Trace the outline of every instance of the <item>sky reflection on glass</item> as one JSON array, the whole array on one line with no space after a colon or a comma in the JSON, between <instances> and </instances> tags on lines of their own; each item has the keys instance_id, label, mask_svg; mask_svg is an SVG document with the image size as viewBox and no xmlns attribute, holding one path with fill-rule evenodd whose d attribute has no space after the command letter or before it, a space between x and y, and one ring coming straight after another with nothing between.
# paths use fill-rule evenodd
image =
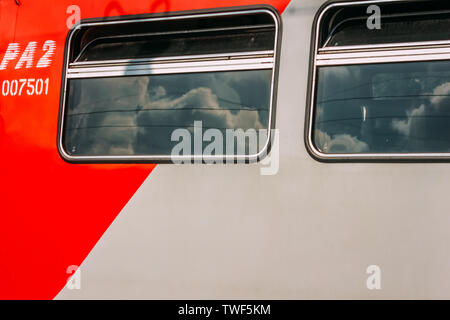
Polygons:
<instances>
[{"instance_id":1,"label":"sky reflection on glass","mask_svg":"<svg viewBox=\"0 0 450 320\"><path fill-rule=\"evenodd\" d=\"M105 78L77 79L69 81L69 91L64 130L64 148L73 155L170 155L175 142L171 142L171 133L178 128L193 130L194 121L202 121L203 129L216 128L225 133L225 129L267 129L269 120L270 97L272 70L250 71L212 72L206 73Z\"/></svg>"},{"instance_id":2,"label":"sky reflection on glass","mask_svg":"<svg viewBox=\"0 0 450 320\"><path fill-rule=\"evenodd\" d=\"M413 153L450 152L450 62L446 61L424 62L339 66L319 68L314 121L313 140L316 148L323 153L329 154L396 153Z\"/></svg>"}]
</instances>

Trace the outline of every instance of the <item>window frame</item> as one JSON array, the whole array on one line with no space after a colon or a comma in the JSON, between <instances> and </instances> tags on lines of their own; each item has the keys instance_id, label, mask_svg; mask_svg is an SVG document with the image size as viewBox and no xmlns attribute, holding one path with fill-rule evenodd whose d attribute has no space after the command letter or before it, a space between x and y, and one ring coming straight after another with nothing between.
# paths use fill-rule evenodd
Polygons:
<instances>
[{"instance_id":1,"label":"window frame","mask_svg":"<svg viewBox=\"0 0 450 320\"><path fill-rule=\"evenodd\" d=\"M251 163L259 162L270 153L275 125L278 79L282 33L282 22L279 12L273 7L269 5L251 5L245 6L207 9L149 14L129 15L115 17L95 18L83 19L71 29L66 37L62 75L57 140L57 148L60 155L67 163L150 163L154 164L165 163L212 163ZM65 108L67 101L68 80L72 78L76 79L77 75L68 76L70 69L71 44L75 33L83 27L167 20L194 19L199 17L230 16L238 16L252 13L264 13L270 15L273 19L275 28L273 57L265 59L243 59L237 62L230 59L221 66L214 66L214 60L182 63L184 68L163 69L159 71L153 69L160 61L162 65L171 60L176 60L181 57L191 59L224 56L245 56L242 52L232 53L163 57L144 59L134 59L143 61L134 61L126 59L111 60L111 72L107 77L135 75L147 75L214 72L265 70L272 70L268 126L267 131L267 140L261 150L256 154L236 155L216 155L212 156L196 155L188 155L176 156L168 154L164 155L106 155L72 156L64 150L64 126ZM122 70L116 71L114 63L137 62L142 68L135 73L123 75ZM74 62L82 66L90 63L83 62ZM264 63L268 64L269 60L271 67L261 67ZM258 65L245 62L256 62L260 64ZM95 61L99 64L105 61ZM263 51L258 54L264 55ZM209 62L213 66L208 66Z\"/></svg>"},{"instance_id":2,"label":"window frame","mask_svg":"<svg viewBox=\"0 0 450 320\"><path fill-rule=\"evenodd\" d=\"M321 24L326 14L332 9L339 7L380 5L387 4L412 3L422 0L361 0L357 1L345 0L329 0L321 6L315 16L312 28L311 46L307 94L307 100L304 131L304 144L311 157L320 162L357 162L361 163L368 162L445 162L450 162L450 152L442 153L347 153L338 154L324 153L317 149L313 141L314 133L314 125L315 105L317 86L318 67L372 64L442 61L450 61L450 40L438 41L406 42L369 45L358 45L330 47L320 47ZM367 57L368 52L372 53L371 57Z\"/></svg>"}]
</instances>

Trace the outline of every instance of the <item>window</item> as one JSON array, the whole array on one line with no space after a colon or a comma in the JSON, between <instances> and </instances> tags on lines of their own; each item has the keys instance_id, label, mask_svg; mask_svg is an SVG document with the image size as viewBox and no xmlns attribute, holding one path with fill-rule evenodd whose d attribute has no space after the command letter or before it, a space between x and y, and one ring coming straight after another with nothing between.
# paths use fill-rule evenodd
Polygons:
<instances>
[{"instance_id":1,"label":"window","mask_svg":"<svg viewBox=\"0 0 450 320\"><path fill-rule=\"evenodd\" d=\"M67 43L64 88L62 100L58 148L63 158L71 162L164 162L177 161L252 162L262 159L270 147L271 132L274 126L274 116L278 53L280 34L278 13L270 7L254 7L237 11L223 10L164 16L143 17L108 21L84 21L69 34Z\"/></svg>"},{"instance_id":2,"label":"window","mask_svg":"<svg viewBox=\"0 0 450 320\"><path fill-rule=\"evenodd\" d=\"M366 1L332 3L324 6L317 16L314 34L313 63L310 74L310 96L307 111L305 139L308 150L316 159L325 161L348 160L362 161L369 160L450 160L450 36L448 32L450 25L450 2L442 1ZM367 14L369 5L377 5L381 13L381 29L369 28L367 22L372 13Z\"/></svg>"}]
</instances>

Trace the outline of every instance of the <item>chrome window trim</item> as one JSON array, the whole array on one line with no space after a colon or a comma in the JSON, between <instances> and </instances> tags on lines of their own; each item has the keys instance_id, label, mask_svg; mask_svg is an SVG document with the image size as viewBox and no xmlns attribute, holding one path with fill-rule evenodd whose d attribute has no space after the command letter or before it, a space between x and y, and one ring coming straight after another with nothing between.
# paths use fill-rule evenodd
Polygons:
<instances>
[{"instance_id":1,"label":"chrome window trim","mask_svg":"<svg viewBox=\"0 0 450 320\"><path fill-rule=\"evenodd\" d=\"M176 56L166 57L162 57L138 59L123 59L111 60L79 62L73 62L68 65L71 69L75 68L88 66L121 65L127 64L150 63L163 63L180 62L209 60L227 60L232 59L255 58L259 57L261 58L274 56L274 50L268 50L266 51L238 52L230 54L229 53L223 54L215 54L193 55Z\"/></svg>"},{"instance_id":2,"label":"chrome window trim","mask_svg":"<svg viewBox=\"0 0 450 320\"><path fill-rule=\"evenodd\" d=\"M321 53L316 56L316 66L348 65L351 64L363 64L401 62L444 60L450 59L450 47L443 47L439 48L431 48L411 49L401 48L394 50L368 51L359 51L355 52L349 51L342 53Z\"/></svg>"},{"instance_id":3,"label":"chrome window trim","mask_svg":"<svg viewBox=\"0 0 450 320\"><path fill-rule=\"evenodd\" d=\"M450 46L450 40L441 40L443 41L415 42L393 43L385 44L363 45L340 46L332 47L327 47L319 48L318 51L320 53L335 52L358 51L364 51L391 50L399 48L401 49L424 48L444 46Z\"/></svg>"},{"instance_id":4,"label":"chrome window trim","mask_svg":"<svg viewBox=\"0 0 450 320\"><path fill-rule=\"evenodd\" d=\"M188 163L199 163L216 161L219 163L255 163L265 158L270 151L274 122L278 73L279 51L281 44L281 18L276 9L267 5L257 7L242 9L223 9L227 11L221 12L186 14L182 14L175 16L128 19L123 20L98 22L81 22L70 31L66 41L64 69L58 129L58 139L57 146L61 157L66 161L72 163L131 163L135 162L154 163L171 163L184 161ZM267 61L258 63L257 69L255 65L236 64L232 67L226 67L222 66L214 70L203 67L202 71L197 72L253 70L258 69L272 69L272 76L271 80L269 114L267 133L267 139L263 147L257 154L245 155L222 155L214 156L192 155L181 156L163 155L135 155L131 156L127 155L119 156L115 155L95 156L74 156L67 153L64 148L63 141L63 135L67 86L69 78L67 73L70 69L70 62L69 55L71 51L72 38L76 31L83 27L130 23L140 23L148 21L178 20L185 19L193 19L201 17L230 16L246 15L253 13L262 13L269 14L274 22L275 31L274 38L274 50L266 51L262 53L269 56ZM236 53L231 55L238 58L246 53ZM193 58L206 57L210 55L198 55L196 56L186 56ZM147 61L159 61L157 59L143 59ZM229 54L213 55L214 56L231 56ZM255 51L254 54L261 54L261 51ZM167 60L172 59L175 57L168 57ZM134 60L121 60L124 62ZM189 72L193 72L194 68ZM235 61L231 59L228 61Z\"/></svg>"},{"instance_id":5,"label":"chrome window trim","mask_svg":"<svg viewBox=\"0 0 450 320\"><path fill-rule=\"evenodd\" d=\"M190 73L214 72L227 71L236 71L273 69L273 64L272 59L270 59L264 63L241 62L243 63L230 63L222 64L219 66L210 66L199 63L193 64L182 64L170 67L158 65L148 65L128 67L121 66L117 67L89 68L85 68L79 72L76 71L68 73L67 79L72 79L110 77L130 76L147 75L177 74Z\"/></svg>"},{"instance_id":6,"label":"chrome window trim","mask_svg":"<svg viewBox=\"0 0 450 320\"><path fill-rule=\"evenodd\" d=\"M348 161L352 162L401 161L450 161L450 152L444 153L368 153L354 154L350 153L328 154L322 152L316 148L313 139L315 96L317 84L317 68L321 66L337 66L380 63L419 62L450 60L450 40L446 41L415 42L405 43L392 43L384 45L368 46L352 46L320 48L319 43L320 26L325 15L332 8L349 6L409 2L415 0L370 0L366 1L340 2L329 2L320 8L313 23L313 29L308 93L305 122L305 135L304 139L307 150L315 160L327 162L339 162ZM407 52L416 54L408 57ZM318 58L319 55L326 58ZM371 53L371 57L366 56ZM362 51L365 49L373 50Z\"/></svg>"},{"instance_id":7,"label":"chrome window trim","mask_svg":"<svg viewBox=\"0 0 450 320\"><path fill-rule=\"evenodd\" d=\"M236 59L226 59L206 61L205 60L188 62L156 63L139 64L112 66L96 67L72 68L67 71L67 79L80 78L109 77L135 75L150 75L163 74L188 73L241 70L272 69L274 65L274 59L270 58Z\"/></svg>"}]
</instances>

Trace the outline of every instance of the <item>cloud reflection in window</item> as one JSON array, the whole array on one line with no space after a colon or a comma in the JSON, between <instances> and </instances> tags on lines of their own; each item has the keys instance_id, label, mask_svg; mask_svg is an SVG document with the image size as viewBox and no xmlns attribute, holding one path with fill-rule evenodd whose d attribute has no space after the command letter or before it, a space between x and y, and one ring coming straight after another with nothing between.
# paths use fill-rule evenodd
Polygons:
<instances>
[{"instance_id":1,"label":"cloud reflection in window","mask_svg":"<svg viewBox=\"0 0 450 320\"><path fill-rule=\"evenodd\" d=\"M324 67L319 69L313 140L316 146L321 152L333 154L352 153L373 153L450 152L450 61L435 62L424 62Z\"/></svg>"},{"instance_id":2,"label":"cloud reflection in window","mask_svg":"<svg viewBox=\"0 0 450 320\"><path fill-rule=\"evenodd\" d=\"M270 91L272 71L268 70L217 72L190 74L142 76L111 78L74 79L69 81L69 92L64 132L64 148L73 155L168 155L176 142L171 142L171 133L178 128L193 130L194 121L202 121L204 129L216 128L224 132L228 129L267 129L269 124Z\"/></svg>"}]
</instances>

